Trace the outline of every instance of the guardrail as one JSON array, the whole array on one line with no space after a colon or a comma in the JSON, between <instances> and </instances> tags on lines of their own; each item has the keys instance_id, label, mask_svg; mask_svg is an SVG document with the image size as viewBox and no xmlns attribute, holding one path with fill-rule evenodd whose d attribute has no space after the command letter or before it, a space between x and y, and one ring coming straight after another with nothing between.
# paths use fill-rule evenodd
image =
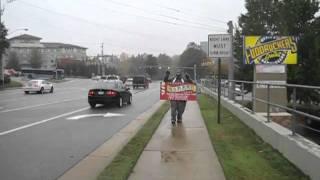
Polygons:
<instances>
[{"instance_id":1,"label":"guardrail","mask_svg":"<svg viewBox=\"0 0 320 180\"><path fill-rule=\"evenodd\" d=\"M271 107L275 107L283 110L292 114L291 126L290 128L294 136L297 132L297 127L301 126L310 130L320 133L320 130L311 127L297 122L297 116L306 117L316 122L320 122L320 117L312 114L297 110L297 105L299 105L296 98L297 96L297 89L301 88L314 91L320 96L320 86L312 86L292 84L263 83L248 81L233 80L229 81L225 80L222 80L221 87L221 95L229 98L234 96L229 96L229 93L233 93L235 95L235 101L240 102L241 105L244 106L244 102L249 100L252 104L252 108L248 108L252 113L256 113L254 104L254 100L262 103L267 105L267 122L270 122L271 114L270 116L271 111ZM270 98L272 95L270 89L276 87L280 87L293 88L290 95L291 99L291 107L288 102L287 106L286 106L271 102ZM218 89L218 80L201 79L201 85L209 89L213 92L217 93ZM261 99L256 97L254 89L257 86L264 86L267 90L267 96L266 100ZM251 97L248 100L248 96L251 91ZM233 91L230 87L236 87ZM241 100L237 99L241 95ZM247 99L244 98L247 96Z\"/></svg>"}]
</instances>

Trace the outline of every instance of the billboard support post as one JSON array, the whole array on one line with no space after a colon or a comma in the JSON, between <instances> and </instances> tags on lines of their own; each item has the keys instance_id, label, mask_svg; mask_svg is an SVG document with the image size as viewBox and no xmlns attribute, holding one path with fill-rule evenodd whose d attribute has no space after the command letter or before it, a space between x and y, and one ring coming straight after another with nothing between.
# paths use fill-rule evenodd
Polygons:
<instances>
[{"instance_id":1,"label":"billboard support post","mask_svg":"<svg viewBox=\"0 0 320 180\"><path fill-rule=\"evenodd\" d=\"M234 65L233 50L233 46L231 46L231 50L232 54L229 60L228 67L228 79L230 83L228 83L228 98L231 100L235 100L234 91L235 93L235 83L231 81L234 80ZM233 25L232 21L229 21L228 24L229 27L228 32L231 36L231 45L233 42Z\"/></svg>"}]
</instances>

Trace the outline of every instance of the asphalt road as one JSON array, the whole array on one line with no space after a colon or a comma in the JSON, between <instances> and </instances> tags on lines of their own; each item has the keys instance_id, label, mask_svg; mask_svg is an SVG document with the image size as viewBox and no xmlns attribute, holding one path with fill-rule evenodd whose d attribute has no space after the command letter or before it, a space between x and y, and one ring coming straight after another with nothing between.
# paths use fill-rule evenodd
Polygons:
<instances>
[{"instance_id":1,"label":"asphalt road","mask_svg":"<svg viewBox=\"0 0 320 180\"><path fill-rule=\"evenodd\" d=\"M91 152L102 144L115 133L127 124L149 108L159 100L159 83L155 82L151 84L149 89L132 90L133 96L133 104L119 108L115 106L102 106L92 110L87 103L87 92L94 82L90 80L75 79L65 83L55 84L55 90L53 94L35 94L25 95L21 89L4 91L0 91L0 180L52 180L57 178ZM92 117L76 119L71 117L90 114ZM107 113L119 114L122 116L106 117L102 116Z\"/></svg>"}]
</instances>

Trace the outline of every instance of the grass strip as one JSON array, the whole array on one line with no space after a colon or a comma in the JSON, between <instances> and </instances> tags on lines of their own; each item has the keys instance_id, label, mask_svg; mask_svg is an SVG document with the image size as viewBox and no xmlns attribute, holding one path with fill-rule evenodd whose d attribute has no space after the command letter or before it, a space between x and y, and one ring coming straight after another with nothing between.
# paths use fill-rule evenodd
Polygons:
<instances>
[{"instance_id":1,"label":"grass strip","mask_svg":"<svg viewBox=\"0 0 320 180\"><path fill-rule=\"evenodd\" d=\"M277 151L255 134L255 132L243 123L235 116L230 112L222 107L221 115L221 124L217 124L217 101L210 97L202 94L199 99L199 103L201 112L208 130L209 135L220 162L224 170L225 175L227 180L268 180L272 179L277 180L306 180L310 178L304 174Z\"/></svg>"},{"instance_id":2,"label":"grass strip","mask_svg":"<svg viewBox=\"0 0 320 180\"><path fill-rule=\"evenodd\" d=\"M129 142L128 144L124 146L122 150L121 150L110 164L100 174L97 179L100 180L125 180L128 178L141 154L157 128L166 113L169 109L169 103L165 102L148 120L144 125L137 133Z\"/></svg>"},{"instance_id":3,"label":"grass strip","mask_svg":"<svg viewBox=\"0 0 320 180\"><path fill-rule=\"evenodd\" d=\"M23 84L17 81L12 80L11 79L9 83L4 85L5 88L9 88L22 87L23 85Z\"/></svg>"},{"instance_id":4,"label":"grass strip","mask_svg":"<svg viewBox=\"0 0 320 180\"><path fill-rule=\"evenodd\" d=\"M64 79L55 80L57 79L51 79L47 81L50 81L48 82L55 83L59 83L68 82L68 80Z\"/></svg>"}]
</instances>

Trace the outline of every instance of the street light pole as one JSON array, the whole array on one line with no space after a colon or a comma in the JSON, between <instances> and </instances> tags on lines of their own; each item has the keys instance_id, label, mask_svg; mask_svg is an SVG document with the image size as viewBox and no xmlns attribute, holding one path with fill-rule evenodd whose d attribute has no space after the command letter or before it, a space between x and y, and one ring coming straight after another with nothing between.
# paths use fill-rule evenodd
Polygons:
<instances>
[{"instance_id":1,"label":"street light pole","mask_svg":"<svg viewBox=\"0 0 320 180\"><path fill-rule=\"evenodd\" d=\"M2 52L1 54L0 57L1 55L0 59L1 67L0 65L1 71L2 86L4 89L4 64L2 56ZM0 28L0 33L2 33L2 19L1 19L3 11L2 6L2 1L0 0L0 26L1 30Z\"/></svg>"}]
</instances>

